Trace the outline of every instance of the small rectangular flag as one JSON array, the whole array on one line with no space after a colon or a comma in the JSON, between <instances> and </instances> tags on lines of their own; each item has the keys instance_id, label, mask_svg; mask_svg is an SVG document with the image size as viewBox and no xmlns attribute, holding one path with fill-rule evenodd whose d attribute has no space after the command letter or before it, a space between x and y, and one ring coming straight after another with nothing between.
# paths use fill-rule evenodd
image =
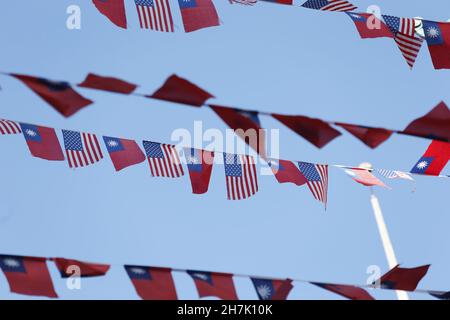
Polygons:
<instances>
[{"instance_id":1,"label":"small rectangular flag","mask_svg":"<svg viewBox=\"0 0 450 320\"><path fill-rule=\"evenodd\" d=\"M311 284L312 284L335 293L349 299L354 300L375 300L367 291L359 287L348 285L343 285L331 284L311 282Z\"/></svg>"},{"instance_id":2,"label":"small rectangular flag","mask_svg":"<svg viewBox=\"0 0 450 320\"><path fill-rule=\"evenodd\" d=\"M186 159L191 182L192 190L193 194L203 194L208 191L210 179L214 162L214 153L209 151L191 148L184 148L184 155Z\"/></svg>"},{"instance_id":3,"label":"small rectangular flag","mask_svg":"<svg viewBox=\"0 0 450 320\"><path fill-rule=\"evenodd\" d=\"M367 13L361 13L347 12L348 16L352 19L362 39L373 38L378 38L382 37L393 38L393 35L387 26L379 19L375 15Z\"/></svg>"},{"instance_id":4,"label":"small rectangular flag","mask_svg":"<svg viewBox=\"0 0 450 320\"><path fill-rule=\"evenodd\" d=\"M303 174L300 171L293 162L285 160L268 159L268 163L275 177L279 183L292 183L298 186L304 185L307 181Z\"/></svg>"},{"instance_id":5,"label":"small rectangular flag","mask_svg":"<svg viewBox=\"0 0 450 320\"><path fill-rule=\"evenodd\" d=\"M423 27L425 36L433 63L435 69L450 69L450 23L446 22L438 22L423 20Z\"/></svg>"},{"instance_id":6,"label":"small rectangular flag","mask_svg":"<svg viewBox=\"0 0 450 320\"><path fill-rule=\"evenodd\" d=\"M124 265L125 269L138 295L144 300L177 300L178 298L173 278L171 273L172 269L141 266Z\"/></svg>"},{"instance_id":7,"label":"small rectangular flag","mask_svg":"<svg viewBox=\"0 0 450 320\"><path fill-rule=\"evenodd\" d=\"M97 138L95 134L86 133L82 133L74 131L66 130L62 130L67 159L70 168L74 168L83 167L94 164L102 159L103 155Z\"/></svg>"},{"instance_id":8,"label":"small rectangular flag","mask_svg":"<svg viewBox=\"0 0 450 320\"><path fill-rule=\"evenodd\" d=\"M124 0L92 0L95 6L99 11L99 12L105 16L113 23L117 26L126 29L127 27L127 22L125 10Z\"/></svg>"},{"instance_id":9,"label":"small rectangular flag","mask_svg":"<svg viewBox=\"0 0 450 320\"><path fill-rule=\"evenodd\" d=\"M174 32L174 27L172 15L169 0L134 0L136 6L140 24L141 29L149 29L157 31L168 32Z\"/></svg>"},{"instance_id":10,"label":"small rectangular flag","mask_svg":"<svg viewBox=\"0 0 450 320\"><path fill-rule=\"evenodd\" d=\"M413 177L408 173L400 171L395 170L381 169L377 169L378 173L386 178L391 179L402 179L407 180L414 181Z\"/></svg>"},{"instance_id":11,"label":"small rectangular flag","mask_svg":"<svg viewBox=\"0 0 450 320\"><path fill-rule=\"evenodd\" d=\"M5 275L9 284L10 290L11 292L21 294L35 296L43 296L53 298L57 298L57 295L53 286L52 280L48 271L45 258L26 257L20 256L4 255L0 255L0 267Z\"/></svg>"},{"instance_id":12,"label":"small rectangular flag","mask_svg":"<svg viewBox=\"0 0 450 320\"><path fill-rule=\"evenodd\" d=\"M126 139L104 136L103 135L103 139L111 159L116 171L119 171L127 167L138 164L145 161L146 157L135 141Z\"/></svg>"},{"instance_id":13,"label":"small rectangular flag","mask_svg":"<svg viewBox=\"0 0 450 320\"><path fill-rule=\"evenodd\" d=\"M319 10L326 11L332 11L345 12L352 11L357 9L358 8L349 2L344 0L307 0L302 6L302 7Z\"/></svg>"},{"instance_id":14,"label":"small rectangular flag","mask_svg":"<svg viewBox=\"0 0 450 320\"><path fill-rule=\"evenodd\" d=\"M256 165L252 156L231 154L223 153L227 190L227 196L228 200L239 200L249 198L258 192L258 183L257 178Z\"/></svg>"},{"instance_id":15,"label":"small rectangular flag","mask_svg":"<svg viewBox=\"0 0 450 320\"><path fill-rule=\"evenodd\" d=\"M18 134L22 132L18 123L15 122L10 120L0 119L0 134L3 135Z\"/></svg>"},{"instance_id":16,"label":"small rectangular flag","mask_svg":"<svg viewBox=\"0 0 450 320\"><path fill-rule=\"evenodd\" d=\"M235 288L233 281L233 275L231 274L220 273L188 270L187 272L191 277L193 279L200 297L216 297L225 300L238 300L237 294Z\"/></svg>"},{"instance_id":17,"label":"small rectangular flag","mask_svg":"<svg viewBox=\"0 0 450 320\"><path fill-rule=\"evenodd\" d=\"M441 141L433 140L422 157L417 161L416 165L412 168L411 173L438 176L447 164L450 159L450 143Z\"/></svg>"},{"instance_id":18,"label":"small rectangular flag","mask_svg":"<svg viewBox=\"0 0 450 320\"><path fill-rule=\"evenodd\" d=\"M44 127L30 124L20 123L21 130L31 153L35 157L55 161L63 161L65 158L62 150L57 136L53 128Z\"/></svg>"},{"instance_id":19,"label":"small rectangular flag","mask_svg":"<svg viewBox=\"0 0 450 320\"><path fill-rule=\"evenodd\" d=\"M143 141L143 145L147 156L150 168L151 173L153 177L168 177L173 178L180 177L184 175L184 173L178 153L175 147L176 146L147 141Z\"/></svg>"},{"instance_id":20,"label":"small rectangular flag","mask_svg":"<svg viewBox=\"0 0 450 320\"><path fill-rule=\"evenodd\" d=\"M293 287L292 284L292 280L288 279L284 280L278 280L255 278L250 278L254 286L259 299L260 300L286 300L290 292Z\"/></svg>"},{"instance_id":21,"label":"small rectangular flag","mask_svg":"<svg viewBox=\"0 0 450 320\"><path fill-rule=\"evenodd\" d=\"M354 181L359 183L365 186L379 186L387 188L390 188L384 184L384 183L375 176L368 170L360 168L354 168L350 169L345 169L345 171Z\"/></svg>"},{"instance_id":22,"label":"small rectangular flag","mask_svg":"<svg viewBox=\"0 0 450 320\"><path fill-rule=\"evenodd\" d=\"M430 265L426 265L414 268L400 268L398 264L397 266L392 269L384 275L379 280L381 288L400 290L409 291L415 291L419 283L428 271Z\"/></svg>"},{"instance_id":23,"label":"small rectangular flag","mask_svg":"<svg viewBox=\"0 0 450 320\"><path fill-rule=\"evenodd\" d=\"M178 0L180 8L185 31L186 32L190 32L209 27L218 26L220 25L218 15L212 0Z\"/></svg>"},{"instance_id":24,"label":"small rectangular flag","mask_svg":"<svg viewBox=\"0 0 450 320\"><path fill-rule=\"evenodd\" d=\"M84 81L77 85L80 87L93 89L107 91L124 94L131 94L137 87L137 85L133 84L117 78L100 76L95 74L89 73Z\"/></svg>"},{"instance_id":25,"label":"small rectangular flag","mask_svg":"<svg viewBox=\"0 0 450 320\"><path fill-rule=\"evenodd\" d=\"M111 266L104 264L97 264L79 261L77 260L61 258L54 258L50 260L54 261L54 262L60 273L62 278L68 278L73 276L77 277L92 277L103 276L107 273Z\"/></svg>"},{"instance_id":26,"label":"small rectangular flag","mask_svg":"<svg viewBox=\"0 0 450 320\"><path fill-rule=\"evenodd\" d=\"M298 162L299 169L306 179L309 188L315 199L327 205L328 179L328 165L312 164L313 163Z\"/></svg>"},{"instance_id":27,"label":"small rectangular flag","mask_svg":"<svg viewBox=\"0 0 450 320\"><path fill-rule=\"evenodd\" d=\"M373 149L377 147L390 138L393 132L389 130L382 128L375 128L367 127L356 125L340 123L335 123L336 125L341 127L361 141L368 146Z\"/></svg>"}]
</instances>

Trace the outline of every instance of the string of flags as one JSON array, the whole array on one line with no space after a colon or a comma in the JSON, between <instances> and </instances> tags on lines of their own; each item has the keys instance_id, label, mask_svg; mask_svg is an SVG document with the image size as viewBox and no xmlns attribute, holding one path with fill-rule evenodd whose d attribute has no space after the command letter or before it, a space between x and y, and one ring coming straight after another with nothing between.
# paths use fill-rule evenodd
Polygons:
<instances>
[{"instance_id":1,"label":"string of flags","mask_svg":"<svg viewBox=\"0 0 450 320\"><path fill-rule=\"evenodd\" d=\"M94 74L88 74L85 80L79 84L73 85L65 81L55 81L39 77L9 73L1 73L18 79L65 117L70 117L93 102L76 91L75 87L98 90L120 94L133 95L196 107L208 107L242 138L251 147L262 157L266 157L264 129L260 120L261 115L274 118L318 148L322 148L342 134L337 128L343 129L371 148L376 148L391 137L394 133L398 134L418 137L446 142L450 142L450 110L444 102L440 103L427 114L413 121L403 130L397 130L331 121L300 115L288 115L216 105L207 102L215 96L191 82L176 75L170 76L159 89L152 94L144 94L136 93L137 85L118 78L101 76ZM245 139L245 134L250 130L256 132L256 139Z\"/></svg>"},{"instance_id":2,"label":"string of flags","mask_svg":"<svg viewBox=\"0 0 450 320\"><path fill-rule=\"evenodd\" d=\"M354 285L307 281L302 279L286 279L227 273L135 265L122 265L127 275L138 296L145 300L179 300L178 292L173 276L173 272L185 273L191 277L197 290L199 298L208 297L214 297L225 300L239 300L233 277L242 277L250 279L253 285L259 300L286 300L294 286L295 282L311 284L332 292L351 300L376 300L366 289L375 289L398 290L428 294L442 300L450 300L450 292L417 289L418 284L428 272L430 265L426 265L414 268L404 268L396 266L370 285ZM85 278L106 276L112 265L107 264L92 263L71 259L34 257L0 254L0 268L3 272L10 287L10 291L17 294L58 298L46 261L52 261L63 279L72 278Z\"/></svg>"},{"instance_id":3,"label":"string of flags","mask_svg":"<svg viewBox=\"0 0 450 320\"><path fill-rule=\"evenodd\" d=\"M425 20L421 18L398 17L389 15L377 15L370 13L356 12L358 7L346 0L259 0L263 2L295 6L322 11L344 13L350 17L362 39L373 38L390 38L394 40L410 69L412 69L424 41L426 40L435 69L450 69L450 23ZM177 0L185 32L191 32L220 25L220 19L212 0ZM163 32L174 32L174 25L170 0L134 0L141 29L148 29ZM119 27L127 29L127 15L124 0L92 0L95 7L113 23ZM258 0L229 0L229 4L255 5Z\"/></svg>"}]
</instances>

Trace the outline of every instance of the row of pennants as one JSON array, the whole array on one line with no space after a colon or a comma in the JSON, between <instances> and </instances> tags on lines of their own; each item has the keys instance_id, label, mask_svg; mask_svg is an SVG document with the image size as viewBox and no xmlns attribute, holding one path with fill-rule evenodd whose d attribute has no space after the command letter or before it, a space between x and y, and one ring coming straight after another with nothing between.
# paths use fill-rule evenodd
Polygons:
<instances>
[{"instance_id":1,"label":"row of pennants","mask_svg":"<svg viewBox=\"0 0 450 320\"><path fill-rule=\"evenodd\" d=\"M207 297L213 297L225 300L240 300L234 284L233 277L245 277L250 279L260 300L286 300L293 287L293 282L307 282L352 300L374 300L366 288L397 290L429 294L441 300L450 300L450 292L430 290L418 290L417 285L428 272L430 265L426 265L414 268L403 268L397 266L386 273L371 285L356 285L315 282L297 279L280 279L216 272L132 265L124 265L125 270L139 297L145 300L178 300L178 294L172 272L180 272L188 274L193 280L200 298ZM53 285L52 279L47 266L47 261L53 261L62 278L84 278L105 276L112 265L86 262L71 259L31 257L12 255L0 255L0 266L9 284L11 292L19 294L54 298L58 297Z\"/></svg>"},{"instance_id":2,"label":"row of pennants","mask_svg":"<svg viewBox=\"0 0 450 320\"><path fill-rule=\"evenodd\" d=\"M226 179L227 195L228 200L240 200L250 198L259 191L257 165L253 156L217 152L185 147L182 151L174 145L143 140L143 146L145 154L134 140L107 136L102 139L116 171L120 171L128 167L142 163L147 159L149 164L151 175L155 177L178 178L184 175L183 162L188 167L193 194L203 194L208 192L211 174L214 164L223 164ZM64 152L61 146L55 129L38 125L16 122L16 121L0 119L0 134L5 135L18 134L22 133L32 156L51 161L67 161L70 168L80 168L95 164L104 158L101 144L96 134L61 129L64 143ZM307 185L314 198L326 205L328 196L329 165L276 159L265 159L270 167L278 183L291 183L298 186ZM449 178L439 174L450 159L450 144L446 142L433 141L427 150L414 167L411 173L430 175ZM355 181L365 186L375 186L388 187L372 173L373 169L334 165L345 170ZM378 173L389 179L404 179L414 181L410 173L395 170L377 169ZM219 153L223 156L218 157Z\"/></svg>"},{"instance_id":3,"label":"row of pennants","mask_svg":"<svg viewBox=\"0 0 450 320\"><path fill-rule=\"evenodd\" d=\"M329 11L345 13L352 19L362 39L371 38L392 38L400 50L408 65L412 70L424 40L426 40L435 69L450 69L450 23L425 20L417 18L408 18L385 15L376 15L372 13L365 13L354 11L358 8L347 0L261 0L259 1L287 5L298 5L305 8L323 11ZM141 28L165 32L174 32L173 18L170 0L134 0ZM209 27L220 26L219 16L212 0L175 0L179 4L185 32L190 32ZM112 22L123 29L128 27L124 0L92 0L96 8ZM230 3L236 3L254 5L257 0L229 0Z\"/></svg>"},{"instance_id":4,"label":"row of pennants","mask_svg":"<svg viewBox=\"0 0 450 320\"><path fill-rule=\"evenodd\" d=\"M259 118L260 115L271 116L318 148L322 148L342 134L334 126L344 129L371 148L376 148L391 137L393 133L450 142L450 110L443 101L424 116L413 121L403 130L395 130L379 127L371 127L354 124L327 121L302 115L288 115L236 108L213 104L207 104L208 100L215 98L215 96L191 82L176 75L170 76L161 87L152 94L141 94L135 92L139 85L113 77L107 77L94 74L88 74L85 80L79 84L73 85L65 81L55 81L44 78L27 75L10 73L1 73L20 80L29 88L48 103L63 116L70 117L93 102L83 96L75 90L75 86L84 88L129 95L133 95L196 107L208 107L212 110L264 159L266 155L266 144L264 131ZM256 139L248 139L247 132L252 131L257 134Z\"/></svg>"}]
</instances>

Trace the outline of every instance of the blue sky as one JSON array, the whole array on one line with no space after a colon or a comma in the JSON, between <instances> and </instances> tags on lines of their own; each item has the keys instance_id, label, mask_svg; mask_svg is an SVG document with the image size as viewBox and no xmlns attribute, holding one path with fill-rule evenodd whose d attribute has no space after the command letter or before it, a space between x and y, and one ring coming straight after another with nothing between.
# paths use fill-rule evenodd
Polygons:
<instances>
[{"instance_id":1,"label":"blue sky","mask_svg":"<svg viewBox=\"0 0 450 320\"><path fill-rule=\"evenodd\" d=\"M0 175L0 253L39 256L57 256L114 264L107 277L83 280L81 291L68 291L53 265L49 265L57 291L63 299L133 299L138 298L121 264L136 264L294 278L342 283L366 283L366 267L377 264L384 272L388 268L369 201L369 190L353 182L337 168L330 171L329 204L326 213L305 187L278 184L272 176L260 177L260 192L248 201L227 202L224 174L221 166L214 167L209 194L202 196L191 195L189 177L176 180L152 178L146 162L116 174L108 158L96 165L76 171L70 170L65 162L53 163L31 157L21 136L2 136L1 140ZM184 34L176 1L171 1L178 33L168 34L140 30L133 2L127 1L129 30L116 28L100 15L89 1L31 1L24 11L21 3L10 1L1 5L0 16L3 43L0 62L1 70L80 82L88 72L120 77L140 85L139 92L151 93L172 73L188 78L214 94L218 104L290 114L301 114L330 120L402 129L412 120L424 114L442 100L450 102L449 71L434 71L426 46L422 48L414 70L410 71L394 42L389 39L360 40L352 21L344 14L325 13L301 8L261 3L255 7L231 6L225 1L215 1L223 26ZM17 80L0 76L0 114L2 118L121 137L168 142L174 128L192 129L195 120L202 120L204 128L227 128L211 110L185 107L159 101L79 89L96 103L66 120ZM412 194L409 182L391 181L392 190L377 190L398 259L406 267L433 264L420 286L427 289L450 290L450 280L447 275L450 262L448 231L450 218L446 200L450 187L445 179L417 177L417 191ZM280 128L281 158L355 165L369 160L377 167L410 170L427 146L428 140L396 135L374 151L346 133L320 151L270 117L261 117L265 128ZM448 1L399 0L381 5L382 13L446 21L450 7ZM310 285L295 284L290 299L340 299L336 295ZM193 281L186 274L174 274L179 298L197 299ZM82 30L70 32L66 27L66 7L72 4L80 5L82 12ZM244 299L257 299L249 279L236 278L237 294ZM28 298L9 293L6 279L0 275L0 299ZM386 291L370 291L378 299L394 299L396 294ZM363 10L374 1L354 0ZM411 294L412 298L427 299L427 295Z\"/></svg>"}]
</instances>

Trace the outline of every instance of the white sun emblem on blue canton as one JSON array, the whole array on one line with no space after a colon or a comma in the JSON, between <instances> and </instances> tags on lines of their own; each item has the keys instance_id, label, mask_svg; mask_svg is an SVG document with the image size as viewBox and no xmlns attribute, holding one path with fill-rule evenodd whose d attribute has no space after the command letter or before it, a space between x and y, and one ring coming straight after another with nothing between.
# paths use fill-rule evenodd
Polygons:
<instances>
[{"instance_id":1,"label":"white sun emblem on blue canton","mask_svg":"<svg viewBox=\"0 0 450 320\"><path fill-rule=\"evenodd\" d=\"M118 145L117 141L113 140L109 140L111 141L108 141L108 145L112 147L114 147L118 146Z\"/></svg>"},{"instance_id":2,"label":"white sun emblem on blue canton","mask_svg":"<svg viewBox=\"0 0 450 320\"><path fill-rule=\"evenodd\" d=\"M36 132L35 131L31 129L27 129L26 132L26 134L32 137L36 136Z\"/></svg>"},{"instance_id":3,"label":"white sun emblem on blue canton","mask_svg":"<svg viewBox=\"0 0 450 320\"><path fill-rule=\"evenodd\" d=\"M8 259L4 259L3 262L6 266L13 268L16 268L20 266L20 264L17 260L10 258L6 258Z\"/></svg>"},{"instance_id":4,"label":"white sun emblem on blue canton","mask_svg":"<svg viewBox=\"0 0 450 320\"><path fill-rule=\"evenodd\" d=\"M208 276L205 274L197 273L193 275L195 276L194 277L198 278L202 280L206 281L208 280Z\"/></svg>"},{"instance_id":5,"label":"white sun emblem on blue canton","mask_svg":"<svg viewBox=\"0 0 450 320\"><path fill-rule=\"evenodd\" d=\"M140 268L132 268L131 271L136 274L140 274L141 275L146 273L146 271L144 269Z\"/></svg>"},{"instance_id":6,"label":"white sun emblem on blue canton","mask_svg":"<svg viewBox=\"0 0 450 320\"><path fill-rule=\"evenodd\" d=\"M422 169L426 168L428 166L428 162L426 161L422 161L417 164L417 168Z\"/></svg>"},{"instance_id":7,"label":"white sun emblem on blue canton","mask_svg":"<svg viewBox=\"0 0 450 320\"><path fill-rule=\"evenodd\" d=\"M439 30L435 27L431 27L427 29L427 35L431 38L437 38L441 35L440 34Z\"/></svg>"},{"instance_id":8,"label":"white sun emblem on blue canton","mask_svg":"<svg viewBox=\"0 0 450 320\"><path fill-rule=\"evenodd\" d=\"M261 285L259 286L258 286L257 290L261 298L265 300L269 299L271 295L271 288L267 285Z\"/></svg>"}]
</instances>

